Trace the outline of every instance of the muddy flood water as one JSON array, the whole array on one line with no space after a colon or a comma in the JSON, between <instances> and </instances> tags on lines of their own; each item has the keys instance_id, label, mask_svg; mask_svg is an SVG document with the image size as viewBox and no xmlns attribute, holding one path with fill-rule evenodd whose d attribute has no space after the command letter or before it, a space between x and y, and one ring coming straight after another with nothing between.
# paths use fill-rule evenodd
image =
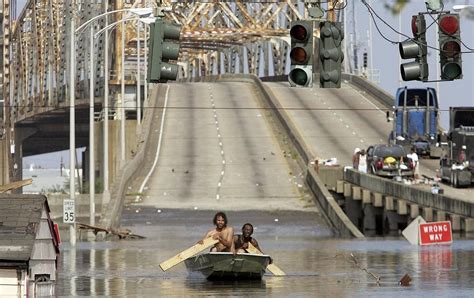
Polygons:
<instances>
[{"instance_id":1,"label":"muddy flood water","mask_svg":"<svg viewBox=\"0 0 474 298\"><path fill-rule=\"evenodd\" d=\"M372 296L377 297L418 297L423 296L472 297L474 290L474 240L455 237L452 245L422 247L410 245L403 237L387 238L369 238L365 240L353 240L333 238L333 233L316 213L283 211L279 212L228 212L229 224L239 232L242 225L248 221L255 225L254 235L264 252L272 256L276 264L288 274L284 277L274 277L268 272L261 281L237 282L211 282L198 275L188 275L183 263L164 272L158 267L160 263L196 243L212 225L213 211L184 210L159 210L155 208L140 208L128 207L122 219L122 226L148 238L137 240L78 242L75 248L71 248L67 242L62 244L59 264L58 285L55 292L59 296L96 296L159 297L210 296L334 297ZM402 287L397 283L407 273L412 279L410 286ZM378 285L376 277L381 277Z\"/></svg>"}]
</instances>

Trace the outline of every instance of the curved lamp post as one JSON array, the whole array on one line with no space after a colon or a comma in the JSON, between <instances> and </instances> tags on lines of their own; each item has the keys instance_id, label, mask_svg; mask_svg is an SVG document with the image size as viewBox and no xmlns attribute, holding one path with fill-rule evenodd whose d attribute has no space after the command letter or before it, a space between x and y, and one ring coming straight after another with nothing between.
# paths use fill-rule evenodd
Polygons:
<instances>
[{"instance_id":1,"label":"curved lamp post","mask_svg":"<svg viewBox=\"0 0 474 298\"><path fill-rule=\"evenodd\" d=\"M118 12L129 12L139 16L145 17L151 15L153 11L152 8L129 8L111 11L107 11L90 19L77 28L75 28L75 16L71 17L70 40L70 77L69 86L70 92L69 96L70 120L70 187L70 200L75 203L75 160L76 156L75 147L75 82L76 54L75 43L76 35L81 34L85 28L99 18ZM90 220L91 224L95 224L95 200L94 196L95 190L94 153L94 99L93 68L93 26L91 26L90 36L91 40L90 45L91 49L90 74L90 103L89 107L90 111L89 145L90 179L89 185L90 199ZM108 60L106 54L105 69L106 95L104 99L104 109L107 110L106 117L107 123L104 122L104 131L109 130L105 124L108 124ZM71 245L75 245L76 239L75 226L74 221L70 227L70 237ZM104 156L108 155L108 138L104 138ZM108 189L108 160L104 167L107 171L107 181L104 180L104 193L106 184ZM107 35L106 46L108 42L108 37ZM122 63L122 73L124 66ZM106 5L106 10L109 8Z\"/></svg>"}]
</instances>

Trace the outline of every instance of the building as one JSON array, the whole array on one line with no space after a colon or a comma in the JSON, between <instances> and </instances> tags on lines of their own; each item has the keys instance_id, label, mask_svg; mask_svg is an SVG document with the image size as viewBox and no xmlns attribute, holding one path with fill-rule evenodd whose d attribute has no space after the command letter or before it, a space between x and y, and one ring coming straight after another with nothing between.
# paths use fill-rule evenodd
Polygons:
<instances>
[{"instance_id":1,"label":"building","mask_svg":"<svg viewBox=\"0 0 474 298\"><path fill-rule=\"evenodd\" d=\"M53 296L55 291L57 261L60 240L58 230L50 217L50 211L46 197L42 195L0 194L0 295L22 297Z\"/></svg>"}]
</instances>

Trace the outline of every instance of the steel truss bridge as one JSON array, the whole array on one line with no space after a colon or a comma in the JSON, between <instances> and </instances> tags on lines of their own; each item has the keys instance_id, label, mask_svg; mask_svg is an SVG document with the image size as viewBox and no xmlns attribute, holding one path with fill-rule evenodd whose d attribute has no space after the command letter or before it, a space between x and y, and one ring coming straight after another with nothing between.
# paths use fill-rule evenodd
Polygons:
<instances>
[{"instance_id":1,"label":"steel truss bridge","mask_svg":"<svg viewBox=\"0 0 474 298\"><path fill-rule=\"evenodd\" d=\"M20 15L16 16L16 0L3 0L2 9L3 48L2 63L3 69L0 117L0 139L13 141L15 123L25 123L43 117L57 117L57 111L64 112L69 106L68 86L70 37L71 19L75 19L76 28L87 21L108 11L144 7L170 7L164 18L182 25L179 78L230 73L251 73L261 76L282 75L288 73L289 41L288 29L291 21L307 18L307 8L317 1L190 1L110 0L106 1L100 0L28 0ZM100 114L103 106L105 71L109 72L111 108L120 108L123 103L120 97L120 74L123 66L126 85L136 91L138 50L142 58L147 49L143 44L149 33L141 22L132 19L123 26L119 25L110 33L109 44L105 43L104 33L94 39L93 54L89 51L90 34L76 33L75 98L77 107L87 107L90 81L94 82L95 112ZM108 24L131 16L126 13L109 14ZM95 32L106 26L106 18L102 17L92 24ZM125 65L121 63L122 44L121 39L122 30L125 30ZM90 78L89 56L94 56L94 77ZM140 34L141 48L137 47L137 25L148 34ZM109 69L105 70L104 55L108 55Z\"/></svg>"}]
</instances>

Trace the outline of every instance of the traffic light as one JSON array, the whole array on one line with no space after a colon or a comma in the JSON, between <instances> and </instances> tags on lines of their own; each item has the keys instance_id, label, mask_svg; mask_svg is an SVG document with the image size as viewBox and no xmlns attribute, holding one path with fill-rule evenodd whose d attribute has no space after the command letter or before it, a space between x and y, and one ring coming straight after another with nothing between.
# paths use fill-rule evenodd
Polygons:
<instances>
[{"instance_id":1,"label":"traffic light","mask_svg":"<svg viewBox=\"0 0 474 298\"><path fill-rule=\"evenodd\" d=\"M414 38L405 41L399 44L399 51L402 59L415 59L415 61L406 63L400 65L400 70L402 78L405 81L415 80L428 81L429 71L427 60L426 26L426 23L424 15L420 14L418 15L412 16L412 20L411 25Z\"/></svg>"},{"instance_id":2,"label":"traffic light","mask_svg":"<svg viewBox=\"0 0 474 298\"><path fill-rule=\"evenodd\" d=\"M461 79L462 77L461 43L460 34L460 29L459 14L444 14L439 17L438 23L439 25L438 36L440 56L441 79L448 80Z\"/></svg>"},{"instance_id":3,"label":"traffic light","mask_svg":"<svg viewBox=\"0 0 474 298\"><path fill-rule=\"evenodd\" d=\"M181 25L166 22L160 18L157 18L154 24L151 24L150 31L151 34L150 39L148 66L148 82L154 83L163 82L167 80L176 80L178 72L178 65L176 64L168 63L169 60L178 60L180 44L178 43L180 38Z\"/></svg>"},{"instance_id":4,"label":"traffic light","mask_svg":"<svg viewBox=\"0 0 474 298\"><path fill-rule=\"evenodd\" d=\"M313 42L313 21L305 20L298 21L292 21L290 26L291 48L290 54L291 64L290 71L288 78L290 86L312 87L313 69L313 53L314 49Z\"/></svg>"},{"instance_id":5,"label":"traffic light","mask_svg":"<svg viewBox=\"0 0 474 298\"><path fill-rule=\"evenodd\" d=\"M341 47L343 38L344 38L341 22L332 22L326 21L320 23L320 37L319 48L320 70L320 88L340 88L341 82L341 65L344 58Z\"/></svg>"},{"instance_id":6,"label":"traffic light","mask_svg":"<svg viewBox=\"0 0 474 298\"><path fill-rule=\"evenodd\" d=\"M368 54L369 53L365 52L363 54L363 67L365 70L368 66Z\"/></svg>"}]
</instances>

